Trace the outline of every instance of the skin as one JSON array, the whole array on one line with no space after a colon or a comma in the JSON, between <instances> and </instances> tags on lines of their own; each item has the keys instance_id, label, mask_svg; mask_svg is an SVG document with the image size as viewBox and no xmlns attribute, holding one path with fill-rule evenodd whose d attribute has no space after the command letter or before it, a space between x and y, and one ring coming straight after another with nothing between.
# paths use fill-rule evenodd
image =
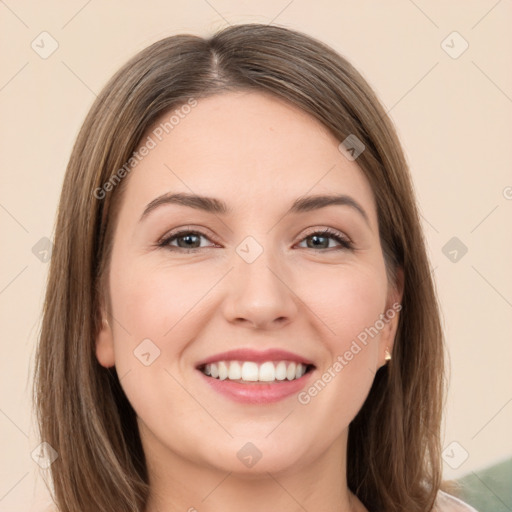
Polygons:
<instances>
[{"instance_id":1,"label":"skin","mask_svg":"<svg viewBox=\"0 0 512 512\"><path fill-rule=\"evenodd\" d=\"M361 169L338 150L339 141L317 121L297 108L262 92L229 92L203 99L130 173L116 227L108 284L112 309L96 341L97 360L105 367L116 366L124 390L136 412L150 476L151 495L146 511L239 511L280 510L286 512L312 510L331 512L367 510L346 485L346 455L348 426L365 401L378 368L385 364L385 348L391 351L398 321L398 314L305 406L295 396L267 405L239 404L210 389L194 366L203 358L234 348L284 348L310 359L316 366L314 381L349 349L356 337L401 299L402 291L389 285L378 232L378 222L373 192ZM213 196L226 202L233 212L223 216L176 204L160 206L139 222L146 205L167 191ZM367 212L368 222L350 206L330 206L313 211L284 215L295 199L305 195L347 193ZM198 251L187 254L183 238L169 242L175 250L156 246L160 238L178 228L199 230L206 236L193 239L191 247L202 245ZM353 249L347 249L331 238L323 239L319 250L308 244L314 232L329 227L353 241ZM249 264L234 250L249 235L263 247L262 255ZM146 367L132 353L146 337L158 347L161 355ZM253 467L245 467L236 453L250 441L263 455Z\"/></svg>"}]
</instances>

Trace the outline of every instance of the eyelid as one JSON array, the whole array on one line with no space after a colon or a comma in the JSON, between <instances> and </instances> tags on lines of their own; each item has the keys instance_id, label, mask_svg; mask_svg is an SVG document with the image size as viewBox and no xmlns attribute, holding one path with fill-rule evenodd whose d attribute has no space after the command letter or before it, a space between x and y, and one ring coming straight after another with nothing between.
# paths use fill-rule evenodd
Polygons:
<instances>
[{"instance_id":1,"label":"eyelid","mask_svg":"<svg viewBox=\"0 0 512 512\"><path fill-rule=\"evenodd\" d=\"M341 238L344 241L350 244L354 242L343 232L333 228L327 227L323 227L319 228L317 227L313 227L310 232L309 229L302 237L299 242L304 240L306 238L315 234L323 234Z\"/></svg>"},{"instance_id":2,"label":"eyelid","mask_svg":"<svg viewBox=\"0 0 512 512\"><path fill-rule=\"evenodd\" d=\"M201 227L196 227L189 225L178 227L166 233L157 241L156 245L160 246L165 244L170 239L178 236L184 234L192 233L209 239L217 244L221 243L217 237L210 232L207 228ZM209 234L205 233L206 230Z\"/></svg>"}]
</instances>

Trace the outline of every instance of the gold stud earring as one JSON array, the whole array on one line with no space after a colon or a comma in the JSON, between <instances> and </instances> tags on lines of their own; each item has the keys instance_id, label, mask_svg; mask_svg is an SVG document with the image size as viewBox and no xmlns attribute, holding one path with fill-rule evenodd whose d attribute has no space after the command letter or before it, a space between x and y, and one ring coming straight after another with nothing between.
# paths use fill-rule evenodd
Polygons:
<instances>
[{"instance_id":1,"label":"gold stud earring","mask_svg":"<svg viewBox=\"0 0 512 512\"><path fill-rule=\"evenodd\" d=\"M388 349L389 348L386 348L385 353L385 361L390 361L391 359L391 355Z\"/></svg>"}]
</instances>

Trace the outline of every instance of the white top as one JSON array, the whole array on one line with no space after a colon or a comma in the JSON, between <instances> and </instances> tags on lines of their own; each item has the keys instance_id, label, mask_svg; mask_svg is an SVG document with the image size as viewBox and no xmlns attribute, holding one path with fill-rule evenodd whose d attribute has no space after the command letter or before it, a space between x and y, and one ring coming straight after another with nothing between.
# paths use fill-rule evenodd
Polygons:
<instances>
[{"instance_id":1,"label":"white top","mask_svg":"<svg viewBox=\"0 0 512 512\"><path fill-rule=\"evenodd\" d=\"M436 504L433 510L436 512L477 512L474 508L455 497L440 490L437 497Z\"/></svg>"}]
</instances>

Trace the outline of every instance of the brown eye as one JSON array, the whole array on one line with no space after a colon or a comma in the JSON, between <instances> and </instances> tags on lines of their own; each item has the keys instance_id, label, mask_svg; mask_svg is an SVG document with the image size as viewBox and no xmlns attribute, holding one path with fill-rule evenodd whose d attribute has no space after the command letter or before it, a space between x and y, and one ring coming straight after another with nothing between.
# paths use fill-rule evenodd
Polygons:
<instances>
[{"instance_id":1,"label":"brown eye","mask_svg":"<svg viewBox=\"0 0 512 512\"><path fill-rule=\"evenodd\" d=\"M158 245L161 247L167 248L171 250L179 250L181 249L186 251L191 250L191 251L203 248L209 246L201 246L201 238L209 240L203 233L195 231L181 231L164 238ZM176 245L172 244L172 242L176 241Z\"/></svg>"},{"instance_id":2,"label":"brown eye","mask_svg":"<svg viewBox=\"0 0 512 512\"><path fill-rule=\"evenodd\" d=\"M338 232L327 229L327 230L320 231L312 233L305 237L302 241L307 241L307 248L316 249L335 249L336 247L344 249L352 249L352 243L347 239L342 236ZM338 245L329 245L333 239Z\"/></svg>"}]
</instances>

